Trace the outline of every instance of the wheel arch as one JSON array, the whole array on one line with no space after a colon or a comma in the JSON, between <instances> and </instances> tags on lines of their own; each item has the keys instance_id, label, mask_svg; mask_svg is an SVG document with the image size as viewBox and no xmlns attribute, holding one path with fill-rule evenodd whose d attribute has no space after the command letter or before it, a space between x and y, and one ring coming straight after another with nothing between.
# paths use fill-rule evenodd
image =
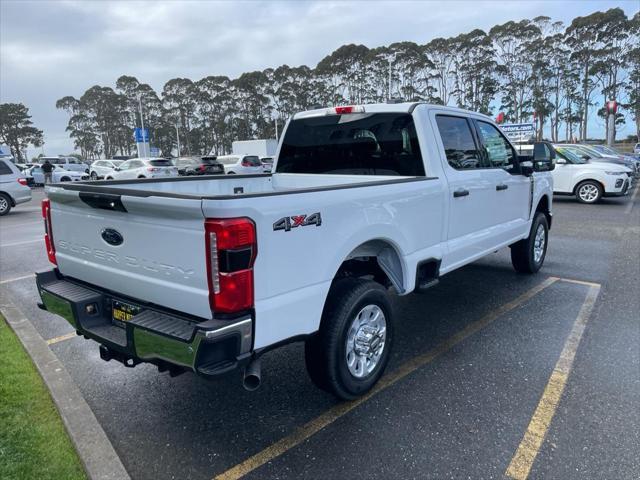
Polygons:
<instances>
[{"instance_id":1,"label":"wheel arch","mask_svg":"<svg viewBox=\"0 0 640 480\"><path fill-rule=\"evenodd\" d=\"M574 187L572 193L572 194L576 196L578 187L585 182L586 182L590 181L598 184L602 188L602 192L605 193L606 191L604 184L601 181L594 178L583 178L578 181Z\"/></svg>"},{"instance_id":2,"label":"wheel arch","mask_svg":"<svg viewBox=\"0 0 640 480\"><path fill-rule=\"evenodd\" d=\"M16 206L15 201L12 195L7 192L0 190L0 194L1 194L8 197L11 207L15 207Z\"/></svg>"},{"instance_id":3,"label":"wheel arch","mask_svg":"<svg viewBox=\"0 0 640 480\"><path fill-rule=\"evenodd\" d=\"M551 201L548 194L544 194L538 201L538 203L535 209L535 212L542 212L545 216L547 220L549 230L551 228L552 220L551 205Z\"/></svg>"},{"instance_id":4,"label":"wheel arch","mask_svg":"<svg viewBox=\"0 0 640 480\"><path fill-rule=\"evenodd\" d=\"M333 279L352 276L361 277L373 276L373 280L386 287L393 286L397 293L404 293L407 289L404 276L405 270L404 263L396 245L388 239L376 238L364 242L352 249L342 261L335 273Z\"/></svg>"}]
</instances>

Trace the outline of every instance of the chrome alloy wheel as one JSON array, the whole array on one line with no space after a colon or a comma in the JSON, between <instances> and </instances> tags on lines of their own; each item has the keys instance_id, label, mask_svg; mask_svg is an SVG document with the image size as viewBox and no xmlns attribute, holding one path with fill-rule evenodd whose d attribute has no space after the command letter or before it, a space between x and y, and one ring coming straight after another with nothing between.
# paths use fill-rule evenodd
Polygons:
<instances>
[{"instance_id":1,"label":"chrome alloy wheel","mask_svg":"<svg viewBox=\"0 0 640 480\"><path fill-rule=\"evenodd\" d=\"M598 197L599 193L598 189L595 185L591 184L586 184L581 186L578 192L578 194L584 202L591 203L595 201Z\"/></svg>"},{"instance_id":2,"label":"chrome alloy wheel","mask_svg":"<svg viewBox=\"0 0 640 480\"><path fill-rule=\"evenodd\" d=\"M346 360L349 371L354 377L361 379L371 374L378 364L384 351L386 336L386 319L383 311L378 305L370 304L361 309L359 313L354 318L348 330L346 342Z\"/></svg>"},{"instance_id":3,"label":"chrome alloy wheel","mask_svg":"<svg viewBox=\"0 0 640 480\"><path fill-rule=\"evenodd\" d=\"M535 235L533 249L534 257L534 261L537 265L541 261L545 251L546 239L546 234L543 224L539 224Z\"/></svg>"},{"instance_id":4,"label":"chrome alloy wheel","mask_svg":"<svg viewBox=\"0 0 640 480\"><path fill-rule=\"evenodd\" d=\"M0 213L4 213L9 207L9 203L7 199L3 196L0 196Z\"/></svg>"}]
</instances>

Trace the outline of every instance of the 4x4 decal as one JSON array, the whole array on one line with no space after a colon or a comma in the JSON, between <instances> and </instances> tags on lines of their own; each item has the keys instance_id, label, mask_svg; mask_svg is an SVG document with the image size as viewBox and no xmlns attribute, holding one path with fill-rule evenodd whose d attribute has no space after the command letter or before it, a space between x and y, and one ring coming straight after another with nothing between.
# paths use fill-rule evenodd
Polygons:
<instances>
[{"instance_id":1,"label":"4x4 decal","mask_svg":"<svg viewBox=\"0 0 640 480\"><path fill-rule=\"evenodd\" d=\"M304 226L314 225L318 227L321 225L322 221L320 212L318 212L308 215L296 215L288 217L284 217L276 221L273 225L273 230L276 231L280 230L289 231L293 228Z\"/></svg>"}]
</instances>

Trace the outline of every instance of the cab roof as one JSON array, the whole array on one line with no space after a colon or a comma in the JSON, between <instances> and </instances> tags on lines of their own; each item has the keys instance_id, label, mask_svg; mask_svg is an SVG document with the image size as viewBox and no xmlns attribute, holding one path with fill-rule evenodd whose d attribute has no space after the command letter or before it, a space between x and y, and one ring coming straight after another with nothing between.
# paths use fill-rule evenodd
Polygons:
<instances>
[{"instance_id":1,"label":"cab roof","mask_svg":"<svg viewBox=\"0 0 640 480\"><path fill-rule=\"evenodd\" d=\"M418 102L386 103L382 103L325 107L296 113L292 118L294 120L298 119L330 115L354 113L412 113L415 108L423 105L453 112L477 115L485 115L456 107L447 106L436 104L430 104L426 102L416 101Z\"/></svg>"}]
</instances>

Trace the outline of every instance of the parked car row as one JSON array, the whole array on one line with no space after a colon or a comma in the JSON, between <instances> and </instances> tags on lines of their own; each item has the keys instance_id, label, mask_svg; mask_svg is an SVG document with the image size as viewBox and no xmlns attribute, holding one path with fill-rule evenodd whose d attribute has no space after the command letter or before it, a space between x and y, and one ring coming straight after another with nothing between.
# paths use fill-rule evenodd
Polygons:
<instances>
[{"instance_id":1,"label":"parked car row","mask_svg":"<svg viewBox=\"0 0 640 480\"><path fill-rule=\"evenodd\" d=\"M602 197L619 196L626 195L633 183L634 177L634 171L625 165L614 161L597 161L580 154L584 151L575 145L556 144L551 146L556 152L555 168L552 173L554 184L554 194L565 195L574 195L579 202L589 204L597 203Z\"/></svg>"}]
</instances>

